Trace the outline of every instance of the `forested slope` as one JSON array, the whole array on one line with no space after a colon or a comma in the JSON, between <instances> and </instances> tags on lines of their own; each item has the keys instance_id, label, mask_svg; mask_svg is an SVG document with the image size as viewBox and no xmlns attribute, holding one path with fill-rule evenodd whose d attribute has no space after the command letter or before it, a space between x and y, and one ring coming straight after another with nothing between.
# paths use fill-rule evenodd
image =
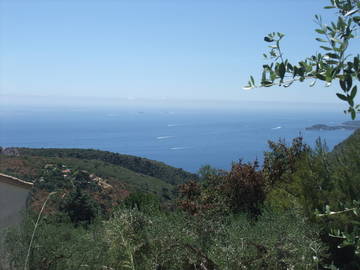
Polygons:
<instances>
[{"instance_id":1,"label":"forested slope","mask_svg":"<svg viewBox=\"0 0 360 270\"><path fill-rule=\"evenodd\" d=\"M51 164L60 167L68 168L72 171L79 171L84 170L104 179L114 186L122 185L123 189L129 192L146 192L158 195L161 199L170 199L173 195L177 184L185 182L189 180L197 180L199 176L187 172L181 169L174 168L163 163L139 157L103 151L87 149L49 149L19 148L14 147L10 148L0 148L0 171L7 174L17 177L30 182L35 182L42 176L47 165Z\"/></svg>"},{"instance_id":2,"label":"forested slope","mask_svg":"<svg viewBox=\"0 0 360 270\"><path fill-rule=\"evenodd\" d=\"M45 148L8 148L2 151L4 153L11 153L11 155L24 156L52 157L63 158L74 158L84 160L96 160L119 166L135 172L160 179L171 184L179 184L191 180L197 179L197 175L187 172L182 169L172 167L164 163L140 157L115 153L111 152L89 149L67 149Z\"/></svg>"}]
</instances>

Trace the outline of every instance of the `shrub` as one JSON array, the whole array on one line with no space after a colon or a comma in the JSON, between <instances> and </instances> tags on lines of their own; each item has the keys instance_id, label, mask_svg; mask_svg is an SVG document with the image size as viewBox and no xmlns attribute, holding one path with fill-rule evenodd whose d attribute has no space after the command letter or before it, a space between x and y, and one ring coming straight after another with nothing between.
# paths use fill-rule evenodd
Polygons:
<instances>
[{"instance_id":1,"label":"shrub","mask_svg":"<svg viewBox=\"0 0 360 270\"><path fill-rule=\"evenodd\" d=\"M81 191L80 187L75 189L77 190L71 192L65 197L60 206L60 210L68 215L73 223L77 225L84 224L82 225L87 225L91 224L99 213L99 207L97 203L85 192Z\"/></svg>"},{"instance_id":2,"label":"shrub","mask_svg":"<svg viewBox=\"0 0 360 270\"><path fill-rule=\"evenodd\" d=\"M209 176L206 181L200 183L193 181L187 183L179 186L179 199L178 203L181 209L185 210L191 214L195 215L206 212L218 215L226 215L230 213L240 213L245 212L253 216L260 214L260 208L265 198L265 193L264 189L265 185L264 178L262 172L258 170L258 162L245 164L240 161L239 163L234 163L230 172L224 172Z\"/></svg>"},{"instance_id":3,"label":"shrub","mask_svg":"<svg viewBox=\"0 0 360 270\"><path fill-rule=\"evenodd\" d=\"M126 208L131 209L136 209L145 213L149 213L156 212L160 210L160 201L159 197L155 195L150 193L139 192L136 192L132 193L125 199L123 203Z\"/></svg>"},{"instance_id":4,"label":"shrub","mask_svg":"<svg viewBox=\"0 0 360 270\"><path fill-rule=\"evenodd\" d=\"M244 164L240 161L241 162L233 164L231 171L225 176L224 181L222 185L222 190L224 194L225 200L227 200L229 207L233 213L237 213L246 212L254 216L259 215L260 213L260 208L265 198L265 190L264 192L265 183L264 178L262 172L257 170L258 166L257 161L252 164Z\"/></svg>"},{"instance_id":5,"label":"shrub","mask_svg":"<svg viewBox=\"0 0 360 270\"><path fill-rule=\"evenodd\" d=\"M95 226L89 227L86 229L82 227L75 228L71 223L62 218L48 216L40 221L30 250L29 263L26 269L33 270L51 269L62 270L77 270L85 266L89 269L97 269L101 268L104 262L104 246L99 231L101 227ZM24 269L25 261L37 216L31 214L27 214L22 224L18 227L12 229L7 233L6 238L5 245L8 256L11 269Z\"/></svg>"},{"instance_id":6,"label":"shrub","mask_svg":"<svg viewBox=\"0 0 360 270\"><path fill-rule=\"evenodd\" d=\"M308 154L304 160L299 164L299 169L294 175L295 181L299 184L301 191L300 201L307 216L313 221L321 225L323 229L322 239L329 246L330 256L328 263L334 262L336 266L346 269L357 269L360 265L360 257L356 250L356 244L349 242L342 234L358 234L354 236L359 238L359 228L360 220L359 216L355 215L350 211L343 212L344 209L350 209L354 207L354 201L359 201L360 197L360 189L359 150L358 145L351 149L347 149L341 152L339 148L335 153L328 153L326 146L319 139L316 148ZM316 216L316 212L329 212L329 208L333 212L342 212L344 213L333 215L325 215L321 217Z\"/></svg>"},{"instance_id":7,"label":"shrub","mask_svg":"<svg viewBox=\"0 0 360 270\"><path fill-rule=\"evenodd\" d=\"M271 150L264 153L264 161L263 170L266 180L267 188L270 189L275 185L280 182L288 182L292 179L290 177L297 169L297 163L310 149L303 141L303 137L297 137L292 140L292 143L289 147L284 140L279 140L278 142L268 141L269 147Z\"/></svg>"}]
</instances>

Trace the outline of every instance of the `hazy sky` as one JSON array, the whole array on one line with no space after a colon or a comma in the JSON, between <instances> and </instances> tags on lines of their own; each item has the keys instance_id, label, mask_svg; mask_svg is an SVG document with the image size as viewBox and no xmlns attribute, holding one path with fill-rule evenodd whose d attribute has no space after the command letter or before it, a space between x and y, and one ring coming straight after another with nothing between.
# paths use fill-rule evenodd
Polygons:
<instances>
[{"instance_id":1,"label":"hazy sky","mask_svg":"<svg viewBox=\"0 0 360 270\"><path fill-rule=\"evenodd\" d=\"M307 87L310 82L286 89L277 87L247 91L241 90L251 74L258 75L264 60L261 53L268 51L262 37L273 30L286 33L283 47L289 59L298 60L317 51L314 14L324 14L325 20L334 18L333 12L321 9L330 1L324 0L216 0L85 0L42 0L1 0L0 91L2 99L17 100L30 100L40 96L48 96L48 100L67 97L143 99L194 99L259 101L339 102L334 93L337 87L324 88L322 84L313 88Z\"/></svg>"}]
</instances>

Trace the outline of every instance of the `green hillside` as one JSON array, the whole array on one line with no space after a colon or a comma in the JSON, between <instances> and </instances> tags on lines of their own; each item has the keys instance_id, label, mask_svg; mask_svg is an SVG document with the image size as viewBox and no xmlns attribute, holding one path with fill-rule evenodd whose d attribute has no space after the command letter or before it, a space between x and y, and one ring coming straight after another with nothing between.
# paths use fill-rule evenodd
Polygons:
<instances>
[{"instance_id":1,"label":"green hillside","mask_svg":"<svg viewBox=\"0 0 360 270\"><path fill-rule=\"evenodd\" d=\"M60 164L75 170L85 170L98 176L113 181L119 181L124 184L129 191L133 191L137 190L142 191L147 191L158 194L162 194L162 190L173 190L173 185L167 183L160 179L131 171L131 170L105 162L94 160L84 160L73 158L40 157L34 156L17 157L11 156L6 156L2 155L0 158L0 171L7 174L20 178L27 181L33 182L41 175L42 171L46 164Z\"/></svg>"},{"instance_id":2,"label":"green hillside","mask_svg":"<svg viewBox=\"0 0 360 270\"><path fill-rule=\"evenodd\" d=\"M345 140L334 147L333 154L340 154L345 152L348 153L352 153L356 154L357 153L360 158L360 129L358 129L350 136Z\"/></svg>"},{"instance_id":3,"label":"green hillside","mask_svg":"<svg viewBox=\"0 0 360 270\"><path fill-rule=\"evenodd\" d=\"M67 149L45 148L12 148L8 148L8 152L16 153L20 156L56 157L61 158L74 158L84 160L96 160L123 167L134 172L160 179L170 184L180 184L190 180L197 180L197 175L187 172L182 169L172 167L164 163L140 157L115 153L111 152L89 149Z\"/></svg>"},{"instance_id":4,"label":"green hillside","mask_svg":"<svg viewBox=\"0 0 360 270\"><path fill-rule=\"evenodd\" d=\"M124 155L104 151L85 149L55 149L11 148L1 148L0 161L0 171L27 181L33 182L40 178L47 164L54 164L75 170L83 170L107 180L110 184L121 184L124 188L130 192L138 191L151 193L159 195L162 199L170 199L173 195L176 185L192 179L197 181L197 175L189 173L183 170L172 167L160 162L134 156Z\"/></svg>"}]
</instances>

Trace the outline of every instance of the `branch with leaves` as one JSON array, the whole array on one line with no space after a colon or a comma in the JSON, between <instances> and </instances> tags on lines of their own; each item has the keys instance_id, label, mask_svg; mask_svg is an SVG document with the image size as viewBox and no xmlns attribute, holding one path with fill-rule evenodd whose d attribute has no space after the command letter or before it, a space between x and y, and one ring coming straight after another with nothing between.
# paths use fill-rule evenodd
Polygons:
<instances>
[{"instance_id":1,"label":"branch with leaves","mask_svg":"<svg viewBox=\"0 0 360 270\"><path fill-rule=\"evenodd\" d=\"M285 58L281 48L281 41L284 37L284 34L277 32L270 33L263 39L270 44L269 46L270 50L268 54L264 54L265 59L271 61L263 66L262 74L260 84L256 84L253 76L251 76L247 86L243 87L246 91L257 87L270 87L276 85L286 87L291 86L294 82L298 81L302 82L306 80L311 79L310 87L314 86L318 80L325 82L325 86L329 86L335 81L339 81L340 87L342 92L336 94L338 98L348 103L349 108L344 113L350 113L352 119L356 119L356 114L360 112L360 104L355 104L355 99L357 92L357 85L354 84L360 81L360 55L353 56L348 53L349 42L353 39L358 39L356 33L360 27L360 0L331 0L331 5L324 8L327 9L338 9L338 17L336 22L332 22L328 25L323 23L321 16L315 15L316 22L319 26L315 31L322 36L315 39L322 44L320 46L323 52L319 53L300 61L296 64L292 64Z\"/></svg>"},{"instance_id":2,"label":"branch with leaves","mask_svg":"<svg viewBox=\"0 0 360 270\"><path fill-rule=\"evenodd\" d=\"M360 255L360 224L359 220L360 214L360 201L354 200L353 203L353 207L344 209L339 211L332 211L329 205L326 205L325 209L325 213L319 213L319 211L315 212L316 216L320 218L329 217L336 215L352 214L356 218L351 220L351 223L349 227L353 231L348 232L338 229L333 229L329 235L330 237L340 239L343 241L339 244L338 249L347 246L354 246L356 255Z\"/></svg>"}]
</instances>

